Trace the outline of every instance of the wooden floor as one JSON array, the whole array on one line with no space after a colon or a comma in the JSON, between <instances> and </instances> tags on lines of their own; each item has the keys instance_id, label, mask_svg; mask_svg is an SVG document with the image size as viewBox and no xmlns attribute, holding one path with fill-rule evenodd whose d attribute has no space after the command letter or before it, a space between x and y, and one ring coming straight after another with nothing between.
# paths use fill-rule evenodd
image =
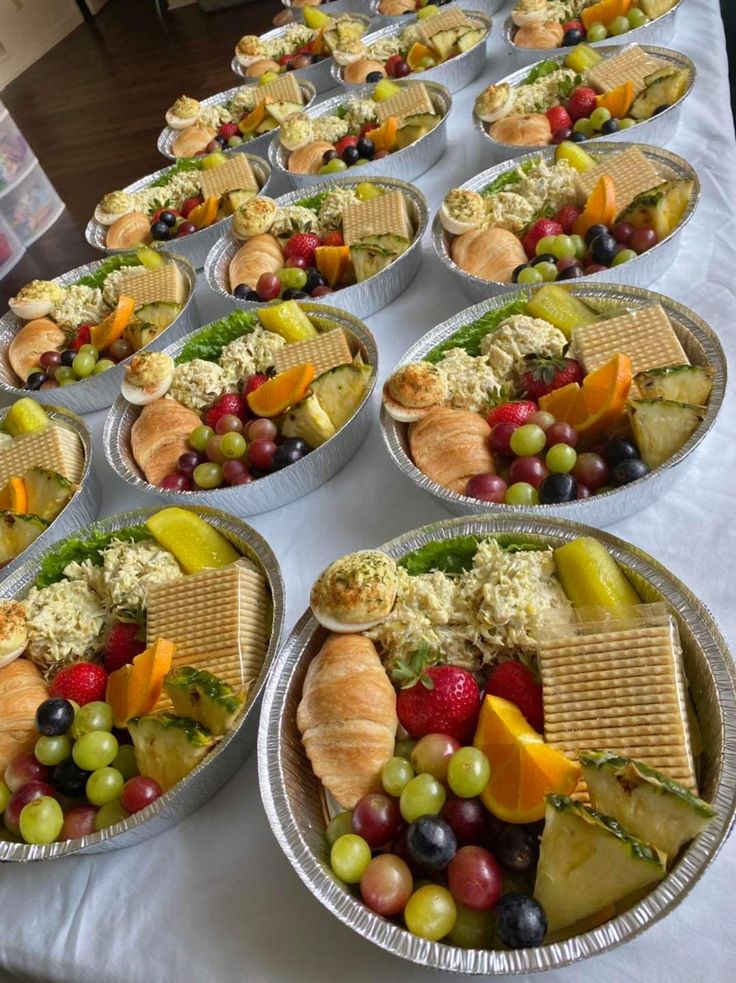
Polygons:
<instances>
[{"instance_id":1,"label":"wooden floor","mask_svg":"<svg viewBox=\"0 0 736 983\"><path fill-rule=\"evenodd\" d=\"M229 66L235 42L242 34L266 31L274 14L282 9L278 0L262 0L206 15L196 4L176 9L166 16L168 36L157 18L153 0L110 0L97 17L80 26L5 89L1 96L67 207L59 221L27 251L25 256L0 284L0 314L5 311L7 300L22 285L35 277L51 277L102 255L85 243L83 229L100 197L166 164L156 149L156 138L164 123L164 110L182 93L202 98L238 83Z\"/></svg>"}]
</instances>

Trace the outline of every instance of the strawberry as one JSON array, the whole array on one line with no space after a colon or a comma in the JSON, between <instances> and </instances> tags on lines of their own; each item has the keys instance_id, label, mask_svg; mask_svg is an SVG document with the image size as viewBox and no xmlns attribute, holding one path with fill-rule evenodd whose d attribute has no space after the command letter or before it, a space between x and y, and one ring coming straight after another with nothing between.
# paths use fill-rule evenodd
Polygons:
<instances>
[{"instance_id":1,"label":"strawberry","mask_svg":"<svg viewBox=\"0 0 736 983\"><path fill-rule=\"evenodd\" d=\"M554 217L554 220L561 225L564 234L568 235L572 234L574 225L583 210L573 205L566 205L561 208Z\"/></svg>"},{"instance_id":2,"label":"strawberry","mask_svg":"<svg viewBox=\"0 0 736 983\"><path fill-rule=\"evenodd\" d=\"M125 665L130 664L137 655L145 650L145 633L137 623L121 622L115 622L112 626L104 651L105 668L108 673L113 672Z\"/></svg>"},{"instance_id":3,"label":"strawberry","mask_svg":"<svg viewBox=\"0 0 736 983\"><path fill-rule=\"evenodd\" d=\"M233 136L240 136L240 132L236 123L230 122L221 124L218 128L218 134L228 139Z\"/></svg>"},{"instance_id":4,"label":"strawberry","mask_svg":"<svg viewBox=\"0 0 736 983\"><path fill-rule=\"evenodd\" d=\"M563 231L560 224L550 219L543 218L536 221L525 234L521 241L524 248L529 259L533 259L536 254L536 247L538 242L543 238L547 236L552 236L561 235Z\"/></svg>"},{"instance_id":5,"label":"strawberry","mask_svg":"<svg viewBox=\"0 0 736 983\"><path fill-rule=\"evenodd\" d=\"M553 134L558 130L572 128L572 121L566 109L561 106L554 106L547 110L545 114L550 125L551 130Z\"/></svg>"},{"instance_id":6,"label":"strawberry","mask_svg":"<svg viewBox=\"0 0 736 983\"><path fill-rule=\"evenodd\" d=\"M583 118L589 117L596 107L596 92L592 88L586 87L580 87L573 91L568 101L567 110L573 122Z\"/></svg>"},{"instance_id":7,"label":"strawberry","mask_svg":"<svg viewBox=\"0 0 736 983\"><path fill-rule=\"evenodd\" d=\"M204 420L206 425L214 429L220 418L226 415L233 415L242 417L247 408L247 404L244 398L234 393L226 393L219 397L217 401L205 412Z\"/></svg>"},{"instance_id":8,"label":"strawberry","mask_svg":"<svg viewBox=\"0 0 736 983\"><path fill-rule=\"evenodd\" d=\"M243 396L246 397L252 392L268 381L268 375L261 373L255 374L248 377L245 382L243 388Z\"/></svg>"},{"instance_id":9,"label":"strawberry","mask_svg":"<svg viewBox=\"0 0 736 983\"><path fill-rule=\"evenodd\" d=\"M89 344L91 339L91 325L87 323L83 323L78 328L73 338L70 342L68 346L69 349L77 351L82 345Z\"/></svg>"},{"instance_id":10,"label":"strawberry","mask_svg":"<svg viewBox=\"0 0 736 983\"><path fill-rule=\"evenodd\" d=\"M194 196L185 200L181 207L180 211L183 217L187 218L191 212L199 205L203 203L203 196Z\"/></svg>"},{"instance_id":11,"label":"strawberry","mask_svg":"<svg viewBox=\"0 0 736 983\"><path fill-rule=\"evenodd\" d=\"M555 358L541 358L531 355L526 357L527 368L520 375L519 384L524 393L533 399L537 399L555 390L572 383L581 383L583 379L582 366L575 359L563 357Z\"/></svg>"},{"instance_id":12,"label":"strawberry","mask_svg":"<svg viewBox=\"0 0 736 983\"><path fill-rule=\"evenodd\" d=\"M514 704L521 712L529 723L537 732L542 733L544 726L543 697L542 687L528 667L518 661L508 661L500 664L492 672L486 684L484 693L502 698Z\"/></svg>"},{"instance_id":13,"label":"strawberry","mask_svg":"<svg viewBox=\"0 0 736 983\"><path fill-rule=\"evenodd\" d=\"M323 239L323 245L328 246L340 246L344 245L344 239L342 233L336 230L335 231L331 231L326 234Z\"/></svg>"},{"instance_id":14,"label":"strawberry","mask_svg":"<svg viewBox=\"0 0 736 983\"><path fill-rule=\"evenodd\" d=\"M419 650L411 655L406 663L401 663L392 671L392 677L401 687L397 699L397 714L402 725L414 739L432 733L441 733L455 737L462 743L469 743L475 730L480 708L478 686L471 672L455 666L430 664L435 660L427 646L421 646Z\"/></svg>"},{"instance_id":15,"label":"strawberry","mask_svg":"<svg viewBox=\"0 0 736 983\"><path fill-rule=\"evenodd\" d=\"M283 66L290 65L293 61L296 55L292 54L283 54L279 60L279 64Z\"/></svg>"},{"instance_id":16,"label":"strawberry","mask_svg":"<svg viewBox=\"0 0 736 983\"><path fill-rule=\"evenodd\" d=\"M344 150L348 147L356 146L359 138L353 135L346 135L335 143L335 150L340 157Z\"/></svg>"},{"instance_id":17,"label":"strawberry","mask_svg":"<svg viewBox=\"0 0 736 983\"><path fill-rule=\"evenodd\" d=\"M315 249L322 244L321 237L314 233L297 233L289 239L284 248L284 253L287 259L294 256L299 256L306 260L308 266L315 266Z\"/></svg>"},{"instance_id":18,"label":"strawberry","mask_svg":"<svg viewBox=\"0 0 736 983\"><path fill-rule=\"evenodd\" d=\"M524 400L522 401L510 401L497 406L490 410L487 417L487 423L492 428L502 422L509 422L521 425L525 424L532 415L538 411L538 405L530 400Z\"/></svg>"},{"instance_id":19,"label":"strawberry","mask_svg":"<svg viewBox=\"0 0 736 983\"><path fill-rule=\"evenodd\" d=\"M566 22L562 24L562 29L565 34L570 30L579 30L584 34L586 33L586 29L582 21L577 19L573 19Z\"/></svg>"},{"instance_id":20,"label":"strawberry","mask_svg":"<svg viewBox=\"0 0 736 983\"><path fill-rule=\"evenodd\" d=\"M53 679L49 692L49 697L60 697L74 701L81 706L94 701L104 701L106 692L107 672L100 664L86 662L78 662L61 669Z\"/></svg>"}]
</instances>

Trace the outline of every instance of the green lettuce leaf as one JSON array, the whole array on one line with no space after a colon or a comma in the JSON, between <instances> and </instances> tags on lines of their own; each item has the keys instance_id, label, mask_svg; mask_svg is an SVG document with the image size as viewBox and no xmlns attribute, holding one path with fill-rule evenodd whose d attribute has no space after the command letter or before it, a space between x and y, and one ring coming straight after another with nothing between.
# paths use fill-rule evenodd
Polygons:
<instances>
[{"instance_id":1,"label":"green lettuce leaf","mask_svg":"<svg viewBox=\"0 0 736 983\"><path fill-rule=\"evenodd\" d=\"M73 561L82 562L88 558L96 566L102 565L102 552L114 539L133 542L154 540L152 535L145 526L136 526L109 532L96 531L89 535L82 534L69 539L60 546L46 554L42 562L34 586L38 588L44 588L63 579L63 572L66 566Z\"/></svg>"},{"instance_id":2,"label":"green lettuce leaf","mask_svg":"<svg viewBox=\"0 0 736 983\"><path fill-rule=\"evenodd\" d=\"M200 359L213 362L218 360L224 348L232 341L239 337L252 332L259 322L256 313L236 310L226 317L214 322L195 334L182 350L181 354L175 359L177 365L189 362L195 359Z\"/></svg>"},{"instance_id":3,"label":"green lettuce leaf","mask_svg":"<svg viewBox=\"0 0 736 983\"><path fill-rule=\"evenodd\" d=\"M74 285L80 285L98 289L102 289L107 276L111 273L123 267L137 266L141 265L140 261L134 253L127 253L109 257L100 264L96 271L75 281Z\"/></svg>"},{"instance_id":4,"label":"green lettuce leaf","mask_svg":"<svg viewBox=\"0 0 736 983\"><path fill-rule=\"evenodd\" d=\"M441 361L447 351L454 348L463 348L470 356L477 356L481 354L480 346L483 339L487 334L497 328L501 322L511 316L526 313L526 300L522 298L516 298L496 309L487 312L479 318L457 330L447 339L434 348L424 357L426 361L435 364Z\"/></svg>"},{"instance_id":5,"label":"green lettuce leaf","mask_svg":"<svg viewBox=\"0 0 736 983\"><path fill-rule=\"evenodd\" d=\"M302 199L295 203L296 206L310 209L318 212L329 193L329 191L322 191L312 196Z\"/></svg>"},{"instance_id":6,"label":"green lettuce leaf","mask_svg":"<svg viewBox=\"0 0 736 983\"><path fill-rule=\"evenodd\" d=\"M539 79L547 76L560 69L560 66L554 60L546 59L533 68L526 78L519 84L524 85L532 84Z\"/></svg>"},{"instance_id":7,"label":"green lettuce leaf","mask_svg":"<svg viewBox=\"0 0 736 983\"><path fill-rule=\"evenodd\" d=\"M481 197L490 197L498 193L507 189L520 182L523 178L539 161L533 160L519 166L500 175L488 185L480 191Z\"/></svg>"},{"instance_id":8,"label":"green lettuce leaf","mask_svg":"<svg viewBox=\"0 0 736 983\"><path fill-rule=\"evenodd\" d=\"M447 540L433 541L418 549L407 554L398 561L399 566L403 567L411 577L436 571L440 571L450 575L463 573L471 568L479 543L484 537L466 535ZM504 551L511 553L530 550L540 551L546 549L545 545L539 543L533 536L520 533L499 534L493 536Z\"/></svg>"}]
</instances>

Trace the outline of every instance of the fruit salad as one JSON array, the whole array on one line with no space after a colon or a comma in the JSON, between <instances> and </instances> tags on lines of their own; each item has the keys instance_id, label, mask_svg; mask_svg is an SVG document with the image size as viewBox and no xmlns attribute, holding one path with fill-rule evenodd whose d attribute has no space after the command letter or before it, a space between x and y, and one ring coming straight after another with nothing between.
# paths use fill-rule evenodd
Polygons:
<instances>
[{"instance_id":1,"label":"fruit salad","mask_svg":"<svg viewBox=\"0 0 736 983\"><path fill-rule=\"evenodd\" d=\"M165 114L166 128L159 139L159 149L174 158L188 158L243 146L258 137L275 131L288 115L302 110L307 103L305 91L293 76L269 81L257 86L245 85L202 102L184 95L178 98Z\"/></svg>"},{"instance_id":2,"label":"fruit salad","mask_svg":"<svg viewBox=\"0 0 736 983\"><path fill-rule=\"evenodd\" d=\"M529 49L549 49L577 45L582 41L599 42L611 37L625 37L628 32L641 27L669 12L678 4L680 0L519 0L510 16L514 26L511 39L516 46Z\"/></svg>"},{"instance_id":3,"label":"fruit salad","mask_svg":"<svg viewBox=\"0 0 736 983\"><path fill-rule=\"evenodd\" d=\"M427 71L486 42L489 32L488 21L472 11L466 12L454 6L429 17L416 17L404 28L399 27L364 45L356 46L348 59L347 54L336 54L335 59L341 66L342 81L350 85L376 82L386 76L397 79L405 78L413 73Z\"/></svg>"},{"instance_id":4,"label":"fruit salad","mask_svg":"<svg viewBox=\"0 0 736 983\"><path fill-rule=\"evenodd\" d=\"M58 418L52 420L44 408L30 397L23 397L15 402L0 419L0 567L17 557L47 529L67 505L78 490L87 465L84 446L77 432Z\"/></svg>"},{"instance_id":5,"label":"fruit salad","mask_svg":"<svg viewBox=\"0 0 736 983\"><path fill-rule=\"evenodd\" d=\"M245 484L294 464L335 435L353 416L369 393L374 373L356 339L314 315L309 316L292 300L254 312L237 311L197 332L183 348L175 362L164 353L143 353L130 361L121 392L130 403L144 407L130 430L131 453L136 464L149 483L171 491L198 491Z\"/></svg>"},{"instance_id":6,"label":"fruit salad","mask_svg":"<svg viewBox=\"0 0 736 983\"><path fill-rule=\"evenodd\" d=\"M112 827L155 802L194 770L240 720L266 655L271 627L268 584L262 571L211 524L190 510L171 508L152 514L144 524L112 530L93 529L66 540L45 555L31 588L23 597L0 600L0 701L12 702L16 727L0 752L0 839L39 845L75 839ZM202 630L201 613L203 605L220 629L215 637Z\"/></svg>"},{"instance_id":7,"label":"fruit salad","mask_svg":"<svg viewBox=\"0 0 736 983\"><path fill-rule=\"evenodd\" d=\"M528 159L506 171L478 191L454 189L447 194L439 211L439 221L445 230L450 258L463 271L479 279L502 284L515 283L530 284L588 276L619 266L652 249L679 228L695 196L695 180L670 176L635 146L599 157L567 139L555 147L554 154Z\"/></svg>"},{"instance_id":8,"label":"fruit salad","mask_svg":"<svg viewBox=\"0 0 736 983\"><path fill-rule=\"evenodd\" d=\"M134 248L138 245L184 238L211 226L229 216L242 204L259 194L263 180L263 171L250 165L252 159L243 154L226 154L219 150L205 156L182 159L135 191L115 191L105 195L95 209L93 221L89 223L87 233L93 245L110 250Z\"/></svg>"},{"instance_id":9,"label":"fruit salad","mask_svg":"<svg viewBox=\"0 0 736 983\"><path fill-rule=\"evenodd\" d=\"M190 286L175 261L146 247L109 258L96 265L94 271L65 286L55 281L34 281L23 287L9 303L11 310L22 323L7 349L7 359L21 387L32 390L65 387L107 371L156 339L178 317L189 298Z\"/></svg>"},{"instance_id":10,"label":"fruit salad","mask_svg":"<svg viewBox=\"0 0 736 983\"><path fill-rule=\"evenodd\" d=\"M671 59L663 59L647 49L633 44L607 55L582 42L563 59L543 61L534 67L524 80L514 85L504 82L487 87L475 100L474 113L490 137L499 143L517 146L543 146L567 141L580 142L599 136L610 136L650 119L681 100L692 85L693 73L689 68L678 66L674 52Z\"/></svg>"},{"instance_id":11,"label":"fruit salad","mask_svg":"<svg viewBox=\"0 0 736 983\"><path fill-rule=\"evenodd\" d=\"M351 14L343 14L335 17L313 7L304 7L304 24L294 24L262 36L244 35L236 44L234 65L242 76L253 79L266 79L270 81L281 74L307 68L343 51L351 52L367 31L369 18Z\"/></svg>"},{"instance_id":12,"label":"fruit salad","mask_svg":"<svg viewBox=\"0 0 736 983\"><path fill-rule=\"evenodd\" d=\"M627 575L597 539L582 537L551 548L540 537L512 533L434 540L395 561L382 552L366 550L337 559L313 584L310 604L325 640L308 665L295 718L303 746L321 790L327 816L323 856L341 885L372 911L421 939L469 949L524 949L571 937L607 922L657 886L688 844L714 820L716 810L697 794L697 718L686 711L686 686L677 624L664 602L643 603ZM653 732L650 715L655 704L662 724ZM622 689L611 690L612 672Z\"/></svg>"},{"instance_id":13,"label":"fruit salad","mask_svg":"<svg viewBox=\"0 0 736 983\"><path fill-rule=\"evenodd\" d=\"M230 261L228 272L229 288L238 300L257 302L313 298L317 299L345 287L365 281L385 269L409 249L418 234L415 218L405 197L399 189L381 188L379 183L364 182L338 184L294 204L280 207L277 202L265 197L256 199L237 210L232 220L232 235L243 243Z\"/></svg>"},{"instance_id":14,"label":"fruit salad","mask_svg":"<svg viewBox=\"0 0 736 983\"><path fill-rule=\"evenodd\" d=\"M299 113L290 116L281 127L278 140L283 150L283 166L293 174L337 174L350 168L385 158L392 153L409 147L436 127L448 112L448 103L421 83L401 85L384 78L364 97L348 96L332 111L322 115Z\"/></svg>"},{"instance_id":15,"label":"fruit salad","mask_svg":"<svg viewBox=\"0 0 736 983\"><path fill-rule=\"evenodd\" d=\"M417 469L443 489L486 503L523 506L556 505L602 494L633 483L670 461L692 437L705 418L715 376L712 365L691 363L662 305L640 301L633 306L610 298L582 297L557 284L548 284L527 296L518 297L461 327L429 352L422 361L401 365L384 385L384 407L391 417L406 425L406 450Z\"/></svg>"}]
</instances>

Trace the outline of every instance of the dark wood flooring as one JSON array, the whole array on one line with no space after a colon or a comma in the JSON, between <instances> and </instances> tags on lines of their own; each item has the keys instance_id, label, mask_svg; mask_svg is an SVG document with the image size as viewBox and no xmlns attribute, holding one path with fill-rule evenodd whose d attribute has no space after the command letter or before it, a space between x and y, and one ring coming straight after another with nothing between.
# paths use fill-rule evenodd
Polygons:
<instances>
[{"instance_id":1,"label":"dark wood flooring","mask_svg":"<svg viewBox=\"0 0 736 983\"><path fill-rule=\"evenodd\" d=\"M229 66L235 41L244 33L260 33L270 27L273 15L282 9L278 0L263 0L205 15L196 4L176 9L166 14L167 35L156 16L154 0L110 0L97 17L76 29L4 90L1 96L67 207L61 218L37 241L0 285L0 314L5 311L8 297L32 278L53 276L102 255L87 245L82 232L98 199L104 194L166 164L155 148L166 107L183 92L201 98L238 83Z\"/></svg>"}]
</instances>

